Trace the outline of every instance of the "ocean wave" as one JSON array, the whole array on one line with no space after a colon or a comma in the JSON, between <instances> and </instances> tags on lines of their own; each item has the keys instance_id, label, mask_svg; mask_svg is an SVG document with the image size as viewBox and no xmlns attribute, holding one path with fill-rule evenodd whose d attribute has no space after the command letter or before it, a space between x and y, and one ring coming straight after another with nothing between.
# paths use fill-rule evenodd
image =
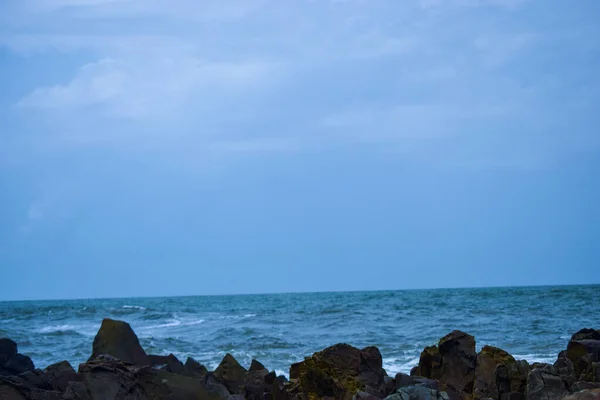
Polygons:
<instances>
[{"instance_id":1,"label":"ocean wave","mask_svg":"<svg viewBox=\"0 0 600 400\"><path fill-rule=\"evenodd\" d=\"M67 325L61 325L47 326L40 329L37 331L40 333L47 336L90 336L85 332L78 330L82 327L71 325L65 324Z\"/></svg>"},{"instance_id":2,"label":"ocean wave","mask_svg":"<svg viewBox=\"0 0 600 400\"><path fill-rule=\"evenodd\" d=\"M397 373L409 373L414 366L418 365L420 357L418 356L408 359L409 360L404 360L396 358L383 358L383 367L387 373L393 376Z\"/></svg>"},{"instance_id":3,"label":"ocean wave","mask_svg":"<svg viewBox=\"0 0 600 400\"><path fill-rule=\"evenodd\" d=\"M181 326L191 326L200 324L206 321L203 319L194 320L190 321L185 321L174 319L167 321L166 323L153 325L138 328L146 330L166 328Z\"/></svg>"},{"instance_id":4,"label":"ocean wave","mask_svg":"<svg viewBox=\"0 0 600 400\"><path fill-rule=\"evenodd\" d=\"M557 359L557 355L544 354L524 354L522 355L518 354L514 354L513 357L518 360L523 359L527 361L531 364L536 362L553 364L556 360Z\"/></svg>"},{"instance_id":5,"label":"ocean wave","mask_svg":"<svg viewBox=\"0 0 600 400\"><path fill-rule=\"evenodd\" d=\"M146 307L134 305L124 305L120 308L127 309L133 309L142 310L146 310Z\"/></svg>"}]
</instances>

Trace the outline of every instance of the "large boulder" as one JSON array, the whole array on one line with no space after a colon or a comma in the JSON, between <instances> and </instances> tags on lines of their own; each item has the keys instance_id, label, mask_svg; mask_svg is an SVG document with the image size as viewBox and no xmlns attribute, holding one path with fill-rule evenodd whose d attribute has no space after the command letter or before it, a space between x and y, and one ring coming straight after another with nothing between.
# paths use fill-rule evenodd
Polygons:
<instances>
[{"instance_id":1,"label":"large boulder","mask_svg":"<svg viewBox=\"0 0 600 400\"><path fill-rule=\"evenodd\" d=\"M94 339L92 355L88 361L91 361L100 355L105 354L112 356L126 363L141 366L151 365L150 360L141 346L137 336L129 324L123 321L114 320L107 318L102 321L100 329Z\"/></svg>"},{"instance_id":2,"label":"large boulder","mask_svg":"<svg viewBox=\"0 0 600 400\"><path fill-rule=\"evenodd\" d=\"M22 354L18 353L16 343L10 339L6 338L0 338L0 375L17 375L28 371L32 371L36 368L30 357Z\"/></svg>"},{"instance_id":3,"label":"large boulder","mask_svg":"<svg viewBox=\"0 0 600 400\"><path fill-rule=\"evenodd\" d=\"M600 330L588 329L582 329L573 335L567 346L566 356L573 364L576 380L593 382L596 378L593 364L600 361Z\"/></svg>"},{"instance_id":4,"label":"large boulder","mask_svg":"<svg viewBox=\"0 0 600 400\"><path fill-rule=\"evenodd\" d=\"M499 399L510 393L519 393L523 396L526 386L526 381L529 368L526 361L516 361L510 354L503 350L492 346L484 346L477 356L475 372L475 380L473 392L473 398L477 400L486 398Z\"/></svg>"},{"instance_id":5,"label":"large boulder","mask_svg":"<svg viewBox=\"0 0 600 400\"><path fill-rule=\"evenodd\" d=\"M418 368L415 370L419 375L440 381L440 389L446 391L451 399L470 399L472 396L475 378L476 354L474 337L461 331L456 330L441 338L437 346L426 347L421 354Z\"/></svg>"},{"instance_id":6,"label":"large boulder","mask_svg":"<svg viewBox=\"0 0 600 400\"><path fill-rule=\"evenodd\" d=\"M547 365L547 366L532 369L528 375L526 391L525 395L528 400L560 400L569 394L569 392L564 381L553 366Z\"/></svg>"},{"instance_id":7,"label":"large boulder","mask_svg":"<svg viewBox=\"0 0 600 400\"><path fill-rule=\"evenodd\" d=\"M200 379L204 379L207 375L208 371L206 367L198 362L194 358L188 357L184 365L184 369L183 374L187 376Z\"/></svg>"},{"instance_id":8,"label":"large boulder","mask_svg":"<svg viewBox=\"0 0 600 400\"><path fill-rule=\"evenodd\" d=\"M350 399L359 391L365 391L369 388L378 390L385 385L385 372L382 367L381 355L376 348L370 347L360 350L347 344L338 344L312 355L301 362L293 365L290 370L290 378L295 386L293 391L301 393L306 397L311 398L331 397L337 399Z\"/></svg>"},{"instance_id":9,"label":"large boulder","mask_svg":"<svg viewBox=\"0 0 600 400\"><path fill-rule=\"evenodd\" d=\"M64 392L68 386L70 382L75 381L78 379L76 372L68 361L61 361L63 362L56 363L49 366L44 370L45 375L48 380L50 386L54 389L59 391Z\"/></svg>"},{"instance_id":10,"label":"large boulder","mask_svg":"<svg viewBox=\"0 0 600 400\"><path fill-rule=\"evenodd\" d=\"M151 366L158 369L162 369L168 372L179 374L183 374L185 369L183 363L177 359L177 357L172 354L167 355L169 356L151 355L147 355Z\"/></svg>"},{"instance_id":11,"label":"large boulder","mask_svg":"<svg viewBox=\"0 0 600 400\"><path fill-rule=\"evenodd\" d=\"M389 396L384 400L449 400L447 393L443 392L421 385L414 386L406 386L399 389L395 394Z\"/></svg>"},{"instance_id":12,"label":"large boulder","mask_svg":"<svg viewBox=\"0 0 600 400\"><path fill-rule=\"evenodd\" d=\"M231 354L227 353L224 357L214 373L215 378L226 386L229 391L233 394L241 393L245 381L246 371Z\"/></svg>"}]
</instances>

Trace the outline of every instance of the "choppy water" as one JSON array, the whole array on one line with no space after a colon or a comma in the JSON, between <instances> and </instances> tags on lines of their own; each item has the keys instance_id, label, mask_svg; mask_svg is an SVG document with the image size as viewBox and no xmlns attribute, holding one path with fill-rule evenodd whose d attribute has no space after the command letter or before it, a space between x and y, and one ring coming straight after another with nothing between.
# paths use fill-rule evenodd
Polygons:
<instances>
[{"instance_id":1,"label":"choppy water","mask_svg":"<svg viewBox=\"0 0 600 400\"><path fill-rule=\"evenodd\" d=\"M287 374L290 364L335 343L344 342L360 347L374 345L380 348L387 372L409 371L417 362L421 350L452 330L459 329L475 335L478 349L485 344L501 347L517 357L533 361L554 361L558 352L565 348L571 334L584 327L600 328L600 286L458 289L331 293L223 296L199 297L110 299L56 301L0 302L0 337L9 337L18 342L20 352L31 356L36 366L41 367L66 359L76 366L90 355L93 338L104 317L125 320L131 324L147 352L155 354L174 354L183 361L189 355L214 369L226 352L231 352L242 364L249 365L251 358L257 358L269 368Z\"/></svg>"}]
</instances>

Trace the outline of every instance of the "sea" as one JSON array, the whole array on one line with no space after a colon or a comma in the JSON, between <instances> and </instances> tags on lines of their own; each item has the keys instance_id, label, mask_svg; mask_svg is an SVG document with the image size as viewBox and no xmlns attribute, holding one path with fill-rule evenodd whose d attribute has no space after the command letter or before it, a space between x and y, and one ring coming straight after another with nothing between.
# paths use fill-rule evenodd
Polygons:
<instances>
[{"instance_id":1,"label":"sea","mask_svg":"<svg viewBox=\"0 0 600 400\"><path fill-rule=\"evenodd\" d=\"M382 353L384 367L390 375L408 371L417 364L421 350L456 328L475 336L478 349L487 344L504 349L519 359L535 362L554 362L559 352L566 348L570 336L581 328L600 328L600 285L570 286L413 290L361 292L301 293L250 295L138 298L0 302L0 337L9 337L18 343L19 351L31 357L37 368L43 368L58 361L67 360L76 368L91 355L93 339L104 317L123 320L131 324L148 354L173 354L183 361L190 356L213 370L228 351L246 368L254 357L271 370L287 376L291 364L336 343L347 343L357 347L377 346Z\"/></svg>"}]
</instances>

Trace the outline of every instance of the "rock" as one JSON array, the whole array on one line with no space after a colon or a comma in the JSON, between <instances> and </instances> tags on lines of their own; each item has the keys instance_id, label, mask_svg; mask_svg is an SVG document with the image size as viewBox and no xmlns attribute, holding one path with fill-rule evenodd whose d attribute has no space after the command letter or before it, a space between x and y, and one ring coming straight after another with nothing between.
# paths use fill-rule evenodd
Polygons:
<instances>
[{"instance_id":1,"label":"rock","mask_svg":"<svg viewBox=\"0 0 600 400\"><path fill-rule=\"evenodd\" d=\"M28 371L32 371L36 368L30 357L22 354L16 354L11 357L5 364L3 369L11 373L17 375Z\"/></svg>"},{"instance_id":2,"label":"rock","mask_svg":"<svg viewBox=\"0 0 600 400\"><path fill-rule=\"evenodd\" d=\"M264 394L267 389L268 384L265 379L269 372L265 369L261 369L256 371L248 371L245 377L244 382L244 389L245 397L249 400L261 400L264 398Z\"/></svg>"},{"instance_id":3,"label":"rock","mask_svg":"<svg viewBox=\"0 0 600 400\"><path fill-rule=\"evenodd\" d=\"M263 370L267 370L265 366L261 363L258 361L254 359L252 359L251 364L249 370L251 372L259 371Z\"/></svg>"},{"instance_id":4,"label":"rock","mask_svg":"<svg viewBox=\"0 0 600 400\"><path fill-rule=\"evenodd\" d=\"M553 366L557 372L565 382L568 388L570 388L572 384L576 381L575 370L572 362L567 356L567 351L562 351L559 355L556 361Z\"/></svg>"},{"instance_id":5,"label":"rock","mask_svg":"<svg viewBox=\"0 0 600 400\"><path fill-rule=\"evenodd\" d=\"M204 379L208 373L207 368L198 362L194 358L188 357L184 366L183 374L187 376L196 378L200 379Z\"/></svg>"},{"instance_id":6,"label":"rock","mask_svg":"<svg viewBox=\"0 0 600 400\"><path fill-rule=\"evenodd\" d=\"M70 382L77 380L77 375L74 369L68 361L63 361L58 363L53 364L47 367L44 371L50 385L54 389L62 392L66 391L66 390Z\"/></svg>"},{"instance_id":7,"label":"rock","mask_svg":"<svg viewBox=\"0 0 600 400\"><path fill-rule=\"evenodd\" d=\"M500 398L501 392L510 392L510 383L503 385L505 382L510 380L508 371L504 368L504 372L500 372L498 378L496 375L496 368L500 365L511 365L516 364L516 361L510 354L503 350L492 346L484 346L477 356L475 372L475 380L473 392L473 398L477 400L485 398L492 398L496 399ZM499 390L497 382L497 378L503 387Z\"/></svg>"},{"instance_id":8,"label":"rock","mask_svg":"<svg viewBox=\"0 0 600 400\"><path fill-rule=\"evenodd\" d=\"M528 376L525 397L529 400L560 400L569 394L569 393L564 382L553 366L546 366L542 368L535 368L531 370Z\"/></svg>"},{"instance_id":9,"label":"rock","mask_svg":"<svg viewBox=\"0 0 600 400\"><path fill-rule=\"evenodd\" d=\"M381 356L378 349L371 347L361 350L346 344L337 344L307 358L302 362L292 365L290 372L290 379L298 385L293 389L301 393L306 397L313 398L332 397L336 399L351 399L357 391L365 391L368 386L379 391L385 384L384 378L385 372L382 367Z\"/></svg>"},{"instance_id":10,"label":"rock","mask_svg":"<svg viewBox=\"0 0 600 400\"><path fill-rule=\"evenodd\" d=\"M571 395L564 398L564 400L600 400L600 390L596 389L592 389L594 390L587 390L575 393Z\"/></svg>"},{"instance_id":11,"label":"rock","mask_svg":"<svg viewBox=\"0 0 600 400\"><path fill-rule=\"evenodd\" d=\"M40 369L35 371L28 371L20 376L8 376L0 377L0 399L15 400L19 399L38 400L60 400L62 397L62 392L51 390L47 390L49 387L43 376L43 373ZM40 384L43 388L36 387L36 384Z\"/></svg>"},{"instance_id":12,"label":"rock","mask_svg":"<svg viewBox=\"0 0 600 400\"><path fill-rule=\"evenodd\" d=\"M0 371L7 361L17 354L17 344L10 339L6 338L0 338Z\"/></svg>"},{"instance_id":13,"label":"rock","mask_svg":"<svg viewBox=\"0 0 600 400\"><path fill-rule=\"evenodd\" d=\"M138 338L128 323L107 318L102 321L100 329L94 339L92 355L88 361L92 361L101 354L106 354L114 357L126 363L141 366L150 365L150 360L141 346Z\"/></svg>"},{"instance_id":14,"label":"rock","mask_svg":"<svg viewBox=\"0 0 600 400\"><path fill-rule=\"evenodd\" d=\"M395 375L395 386L396 388L400 388L406 386L413 385L417 382L415 378L412 376L403 373L399 373Z\"/></svg>"},{"instance_id":15,"label":"rock","mask_svg":"<svg viewBox=\"0 0 600 400\"><path fill-rule=\"evenodd\" d=\"M571 388L571 392L578 392L583 390L600 389L600 383L594 382L583 382L579 381L581 382L576 382L572 384Z\"/></svg>"},{"instance_id":16,"label":"rock","mask_svg":"<svg viewBox=\"0 0 600 400\"><path fill-rule=\"evenodd\" d=\"M352 400L380 400L380 397L375 396L371 394L362 391L358 391L352 398Z\"/></svg>"},{"instance_id":17,"label":"rock","mask_svg":"<svg viewBox=\"0 0 600 400\"><path fill-rule=\"evenodd\" d=\"M438 392L437 390L433 389L423 386L418 385L416 386L406 386L399 389L398 392L391 396L389 396L384 400L449 400L448 395L444 392Z\"/></svg>"},{"instance_id":18,"label":"rock","mask_svg":"<svg viewBox=\"0 0 600 400\"><path fill-rule=\"evenodd\" d=\"M439 340L438 347L434 346L426 347L421 354L418 369L419 374L428 378L440 381L440 388L448 392L449 396L454 399L470 399L472 395L475 378L476 355L475 350L475 341L474 337L461 331L454 331Z\"/></svg>"},{"instance_id":19,"label":"rock","mask_svg":"<svg viewBox=\"0 0 600 400\"><path fill-rule=\"evenodd\" d=\"M152 367L161 369L171 373L182 374L184 371L184 367L183 363L176 358L172 353L167 356L148 355L149 362Z\"/></svg>"},{"instance_id":20,"label":"rock","mask_svg":"<svg viewBox=\"0 0 600 400\"><path fill-rule=\"evenodd\" d=\"M247 371L237 361L231 354L227 353L217 368L214 372L214 375L217 380L223 383L232 394L236 394L240 393L240 387L244 385L245 377Z\"/></svg>"},{"instance_id":21,"label":"rock","mask_svg":"<svg viewBox=\"0 0 600 400\"><path fill-rule=\"evenodd\" d=\"M209 400L217 400L228 399L230 395L222 386L208 384L200 380L181 375L171 373L166 371L149 368L141 368L136 375L136 383L139 388L139 398L144 398L150 400L172 399Z\"/></svg>"},{"instance_id":22,"label":"rock","mask_svg":"<svg viewBox=\"0 0 600 400\"><path fill-rule=\"evenodd\" d=\"M587 381L591 381L595 380L593 367L593 363L600 362L600 331L592 329L583 329L574 334L568 344L566 352L566 356L573 364L576 380Z\"/></svg>"}]
</instances>

